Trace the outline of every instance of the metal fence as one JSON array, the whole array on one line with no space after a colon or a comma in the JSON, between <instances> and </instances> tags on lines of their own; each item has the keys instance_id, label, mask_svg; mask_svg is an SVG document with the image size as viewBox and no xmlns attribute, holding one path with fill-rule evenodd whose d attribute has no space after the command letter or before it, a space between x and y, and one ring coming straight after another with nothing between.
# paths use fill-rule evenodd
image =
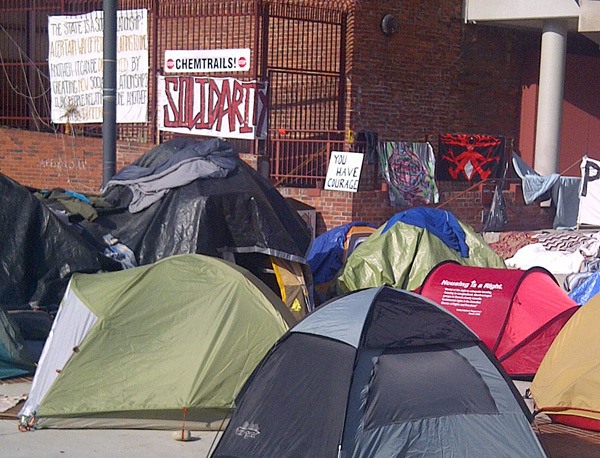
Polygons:
<instances>
[{"instance_id":1,"label":"metal fence","mask_svg":"<svg viewBox=\"0 0 600 458\"><path fill-rule=\"evenodd\" d=\"M149 101L148 124L118 124L118 139L157 144L172 134L157 131L157 76L163 73L165 49L209 49L250 48L252 52L251 70L244 78L264 80L269 83L269 126L271 132L295 132L284 137L276 133L266 141L233 140L239 152L270 155L273 178L289 185L305 185L324 175L324 169L327 159L317 141L345 129L346 69L347 29L354 5L354 0L119 0L119 9L148 9L149 74ZM48 16L80 14L102 9L102 0L3 0L0 4L0 125L40 131L66 131L75 135L101 135L101 125L77 125L53 124L50 119L50 86L48 68ZM221 73L214 76L224 77L233 75Z\"/></svg>"}]
</instances>

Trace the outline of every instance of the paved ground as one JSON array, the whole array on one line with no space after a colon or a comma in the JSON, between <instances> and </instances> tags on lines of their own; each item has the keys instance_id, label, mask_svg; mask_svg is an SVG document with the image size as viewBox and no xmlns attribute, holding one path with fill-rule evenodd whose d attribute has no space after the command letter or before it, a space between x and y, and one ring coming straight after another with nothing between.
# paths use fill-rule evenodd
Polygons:
<instances>
[{"instance_id":1,"label":"paved ground","mask_svg":"<svg viewBox=\"0 0 600 458\"><path fill-rule=\"evenodd\" d=\"M184 457L208 457L219 436L217 432L192 432L192 441L182 442L173 439L173 431L137 430L38 430L26 432L19 432L16 414L20 406L16 407L0 415L0 457L22 458L71 457L83 458L94 457L159 458ZM587 431L552 423L546 418L541 417L534 425L534 429L549 458L600 458L600 432ZM20 381L0 382L0 395L11 396L20 396L28 393L31 382L27 380ZM516 381L517 388L523 393L530 383ZM532 408L531 400L527 400L528 406Z\"/></svg>"},{"instance_id":2,"label":"paved ground","mask_svg":"<svg viewBox=\"0 0 600 458\"><path fill-rule=\"evenodd\" d=\"M21 458L72 457L82 458L93 457L161 458L182 457L207 457L216 444L217 432L192 432L190 441L184 442L173 440L173 431L137 430L37 430L23 432L19 431L16 413L19 409L19 405L0 415L0 457ZM28 394L31 381L4 383L0 380L0 395L15 397Z\"/></svg>"},{"instance_id":3,"label":"paved ground","mask_svg":"<svg viewBox=\"0 0 600 458\"><path fill-rule=\"evenodd\" d=\"M90 457L164 458L177 457L208 457L215 434L207 432L192 432L192 439L188 442L178 442L173 439L170 431L114 430L39 430L27 432L18 432L16 420L0 420L0 456L15 458L75 457L79 458Z\"/></svg>"}]
</instances>

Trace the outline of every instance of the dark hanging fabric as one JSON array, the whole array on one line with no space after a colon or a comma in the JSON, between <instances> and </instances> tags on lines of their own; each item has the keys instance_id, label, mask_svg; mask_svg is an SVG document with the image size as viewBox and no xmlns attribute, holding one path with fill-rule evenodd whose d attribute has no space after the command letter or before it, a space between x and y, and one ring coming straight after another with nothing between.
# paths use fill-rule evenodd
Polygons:
<instances>
[{"instance_id":1,"label":"dark hanging fabric","mask_svg":"<svg viewBox=\"0 0 600 458\"><path fill-rule=\"evenodd\" d=\"M436 161L436 179L440 181L459 181L476 182L494 178L500 178L504 170L505 154L505 138L501 136L460 134L440 134L439 139L438 157Z\"/></svg>"}]
</instances>

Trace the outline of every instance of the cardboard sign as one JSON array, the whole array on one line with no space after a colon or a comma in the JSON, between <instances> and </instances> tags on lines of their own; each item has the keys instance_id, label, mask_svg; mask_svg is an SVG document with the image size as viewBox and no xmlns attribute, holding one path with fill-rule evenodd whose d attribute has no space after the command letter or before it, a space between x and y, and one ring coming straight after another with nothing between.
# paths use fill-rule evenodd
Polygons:
<instances>
[{"instance_id":1,"label":"cardboard sign","mask_svg":"<svg viewBox=\"0 0 600 458\"><path fill-rule=\"evenodd\" d=\"M329 190L351 192L357 192L360 179L363 157L363 153L335 152L331 153L324 189Z\"/></svg>"}]
</instances>

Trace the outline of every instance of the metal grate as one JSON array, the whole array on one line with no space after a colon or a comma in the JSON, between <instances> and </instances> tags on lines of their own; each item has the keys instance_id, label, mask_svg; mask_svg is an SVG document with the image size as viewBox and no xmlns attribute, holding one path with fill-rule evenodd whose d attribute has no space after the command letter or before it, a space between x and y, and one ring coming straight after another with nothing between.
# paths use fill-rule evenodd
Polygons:
<instances>
[{"instance_id":1,"label":"metal grate","mask_svg":"<svg viewBox=\"0 0 600 458\"><path fill-rule=\"evenodd\" d=\"M121 10L144 8L148 9L149 71L149 122L144 124L118 124L118 135L121 140L154 143L167 139L172 134L156 132L157 107L156 76L163 72L165 49L184 49L251 48L251 71L243 78L267 80L269 84L269 128L275 132L281 129L300 132L284 139L276 136L264 142L244 140L234 141L240 152L275 155L276 151L281 162L275 172L277 180L289 175L289 183L306 184L311 173L322 176L323 161L314 158L323 153L316 136L329 136L334 131L342 131L345 125L347 24L354 7L354 0L119 0ZM82 14L102 9L102 0L4 0L0 5L0 125L42 131L64 131L65 126L50 123L50 95L47 59L48 53L48 17L54 15ZM101 125L71 125L73 135L101 136ZM215 77L239 76L223 73Z\"/></svg>"}]
</instances>

